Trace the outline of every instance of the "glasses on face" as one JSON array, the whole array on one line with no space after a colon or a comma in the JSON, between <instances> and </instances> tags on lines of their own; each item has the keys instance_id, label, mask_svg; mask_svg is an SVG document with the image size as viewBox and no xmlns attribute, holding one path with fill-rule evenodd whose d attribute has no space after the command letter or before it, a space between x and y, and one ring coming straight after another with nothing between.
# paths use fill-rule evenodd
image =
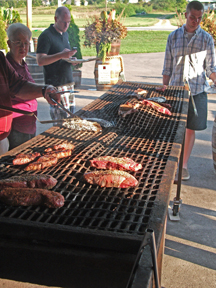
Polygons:
<instances>
[{"instance_id":1,"label":"glasses on face","mask_svg":"<svg viewBox=\"0 0 216 288\"><path fill-rule=\"evenodd\" d=\"M24 42L20 41L14 41L10 40L16 47L29 46L30 44L30 42L28 41Z\"/></svg>"}]
</instances>

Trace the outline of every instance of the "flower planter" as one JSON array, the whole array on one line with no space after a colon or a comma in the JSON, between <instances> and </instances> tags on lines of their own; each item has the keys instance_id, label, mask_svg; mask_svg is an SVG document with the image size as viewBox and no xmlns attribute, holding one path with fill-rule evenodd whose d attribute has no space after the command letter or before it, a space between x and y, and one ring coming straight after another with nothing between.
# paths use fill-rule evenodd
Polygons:
<instances>
[{"instance_id":1,"label":"flower planter","mask_svg":"<svg viewBox=\"0 0 216 288\"><path fill-rule=\"evenodd\" d=\"M120 40L118 41L112 42L111 45L111 50L108 54L107 52L107 56L115 56L120 54L120 48L121 44Z\"/></svg>"},{"instance_id":2,"label":"flower planter","mask_svg":"<svg viewBox=\"0 0 216 288\"><path fill-rule=\"evenodd\" d=\"M123 64L123 60L121 56L119 55L115 55L117 56L107 56L104 63L100 60L97 60L95 64L95 71L94 69L96 87L98 91L100 91L109 90L113 85L117 84L117 83L121 77L120 75L124 70ZM98 81L100 80L99 69L99 65L105 66L109 66L110 70L110 79L109 83L105 83Z\"/></svg>"}]
</instances>

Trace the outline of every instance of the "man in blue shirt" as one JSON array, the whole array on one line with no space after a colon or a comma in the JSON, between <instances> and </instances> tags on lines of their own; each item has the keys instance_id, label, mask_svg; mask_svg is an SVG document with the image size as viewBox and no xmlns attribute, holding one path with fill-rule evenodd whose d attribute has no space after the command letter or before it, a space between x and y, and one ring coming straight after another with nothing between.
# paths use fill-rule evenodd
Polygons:
<instances>
[{"instance_id":1,"label":"man in blue shirt","mask_svg":"<svg viewBox=\"0 0 216 288\"><path fill-rule=\"evenodd\" d=\"M163 71L163 89L165 89L167 85L178 86L184 86L185 81L189 83L191 94L194 100L198 114L198 117L195 113L190 96L186 131L183 163L182 180L188 180L190 176L188 169L188 162L195 140L195 130L204 130L207 126L207 95L204 89L209 85L205 76L209 77L216 85L216 70L215 61L214 42L212 36L203 30L200 25L204 11L203 5L198 1L191 1L187 6L185 14L186 20L186 24L171 33L168 38L165 55Z\"/></svg>"}]
</instances>

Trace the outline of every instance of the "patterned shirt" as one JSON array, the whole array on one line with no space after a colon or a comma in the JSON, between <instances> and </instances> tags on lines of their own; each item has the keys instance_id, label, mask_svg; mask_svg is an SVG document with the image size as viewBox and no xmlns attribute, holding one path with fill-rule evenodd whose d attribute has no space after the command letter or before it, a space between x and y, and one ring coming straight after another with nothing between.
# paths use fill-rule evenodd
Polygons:
<instances>
[{"instance_id":1,"label":"patterned shirt","mask_svg":"<svg viewBox=\"0 0 216 288\"><path fill-rule=\"evenodd\" d=\"M200 26L196 29L195 33L192 38L188 41L188 35L185 29L185 23L184 25L171 33L168 37L162 75L167 75L171 76L169 85L174 86L184 86L184 79L188 80L190 85L192 95L196 95L203 92L207 85L209 87L206 77L211 75L211 73L216 72L215 59L214 42L212 36L203 30Z\"/></svg>"}]
</instances>

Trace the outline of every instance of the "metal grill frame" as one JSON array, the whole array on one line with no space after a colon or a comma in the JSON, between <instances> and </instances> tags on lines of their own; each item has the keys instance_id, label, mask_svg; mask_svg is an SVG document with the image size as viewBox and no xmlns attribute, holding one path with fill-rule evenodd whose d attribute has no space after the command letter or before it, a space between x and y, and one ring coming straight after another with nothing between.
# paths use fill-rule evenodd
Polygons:
<instances>
[{"instance_id":1,"label":"metal grill frame","mask_svg":"<svg viewBox=\"0 0 216 288\"><path fill-rule=\"evenodd\" d=\"M72 139L72 143L76 145L74 156L78 159L80 154L92 144L94 146L97 142L106 148L113 149L115 148L116 141L120 143L126 134L130 135L140 131L142 124L136 125L138 115L130 115L129 117L131 126L127 124L128 119L122 119L117 116L117 111L119 104L125 103L128 99L125 97L138 87L150 90L148 97L154 93L155 85L145 85L137 83L123 82L121 85L117 85L98 99L94 101L79 111L76 115L87 117L98 117L116 123L117 128L107 128L101 133L95 134L70 131L65 135L65 129L57 127L53 127L38 136L6 154L0 158L0 163L8 154L10 160L11 156L23 151L28 152L32 152L32 148L36 147L39 152L45 146L53 145L55 141L69 140ZM11 218L1 217L0 222L1 229L0 234L3 237L34 239L41 241L50 241L50 243L60 243L73 245L90 246L95 248L99 247L103 249L107 249L119 251L129 251L135 254L143 238L144 228L142 233L124 233L117 231L106 231L75 227L49 223L38 223ZM158 185L157 198L154 202L146 228L149 227L155 231L156 243L159 243L166 216L170 192L180 156L186 121L188 98L188 93L182 88L171 87L167 92L169 100L178 106L179 111L175 117L177 125L169 150L163 172ZM163 137L159 139L155 136L154 129L152 129L156 117L166 118L167 116L158 116L158 112L150 112L144 107L142 113L146 113L145 117L149 118L149 126L142 132L144 136L147 130L151 131L148 139L151 143L148 153L142 152L147 157L152 157L151 149L155 149L155 143L163 141ZM58 165L50 169L46 169L43 173L55 176L63 167L67 168L67 164L69 160L61 160ZM107 113L104 113L104 107L110 106L112 110L111 119ZM171 98L179 93L183 93L181 101L175 101ZM110 134L117 133L116 140L111 137L108 142L104 140ZM23 172L18 169L13 169L14 176ZM28 207L26 208L17 208L22 213L32 208ZM38 209L40 214L48 208L33 208ZM134 151L139 155L141 148L137 148L138 152ZM55 178L59 180L63 177L61 175ZM54 190L59 192L58 184ZM93 191L99 187L92 187ZM113 102L109 100L113 98ZM161 127L162 132L165 133ZM130 147L130 140L128 144ZM174 106L174 112L176 107Z\"/></svg>"}]
</instances>

